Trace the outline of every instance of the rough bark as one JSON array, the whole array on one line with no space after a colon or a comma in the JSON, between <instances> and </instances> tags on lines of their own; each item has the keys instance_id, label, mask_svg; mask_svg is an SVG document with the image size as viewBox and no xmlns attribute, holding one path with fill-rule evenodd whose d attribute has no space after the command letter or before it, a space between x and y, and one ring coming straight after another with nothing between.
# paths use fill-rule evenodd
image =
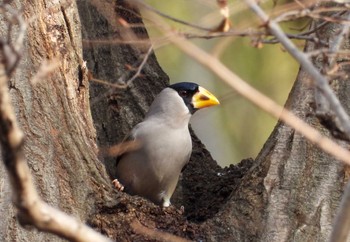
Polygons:
<instances>
[{"instance_id":1,"label":"rough bark","mask_svg":"<svg viewBox=\"0 0 350 242\"><path fill-rule=\"evenodd\" d=\"M256 159L252 169L245 175L238 189L233 192L227 204L214 219L208 222L208 226L215 229L207 231L212 241L221 241L233 238L239 241L327 241L332 230L333 220L340 202L344 187L348 179L348 168L341 163L311 144L302 136L289 127L279 122ZM346 147L348 146L340 132L342 128L336 126L336 120L328 119L332 115L327 115L328 123L317 109L321 107L324 115L325 108L315 102L315 88L313 82L304 70L299 70L299 74L287 101L286 108L292 111L304 120L327 136L335 135L338 139L338 143ZM350 87L346 75L342 77L332 80L332 86L342 104L348 113L350 113L349 100ZM318 31L318 36L332 45L333 40L340 31L341 25L333 24L328 24ZM325 66L325 60L321 58L315 58L314 63L321 68ZM307 43L304 51L312 51L319 47L311 43ZM338 71L348 73L347 69L343 68ZM325 98L322 105L327 105Z\"/></svg>"},{"instance_id":2,"label":"rough bark","mask_svg":"<svg viewBox=\"0 0 350 242\"><path fill-rule=\"evenodd\" d=\"M93 81L90 84L90 88L91 110L97 133L99 147L108 147L120 143L133 126L142 120L155 95L159 93L168 83L168 77L162 70L157 62L153 52L146 58L146 52L151 45L145 28L140 26L132 27L135 25L143 24L137 9L134 9L124 1L77 1L83 30L84 48L84 58L87 62L87 65L94 78L105 81L105 84L97 83ZM144 58L148 59L143 67L141 74L125 88L114 88L112 84L123 84L132 78ZM111 176L114 177L115 158L102 157ZM125 19L132 28L124 27L117 19ZM120 44L113 44L114 39L124 42ZM97 44L92 41L106 41L105 44ZM132 44L133 41L145 41L140 44Z\"/></svg>"},{"instance_id":3,"label":"rough bark","mask_svg":"<svg viewBox=\"0 0 350 242\"><path fill-rule=\"evenodd\" d=\"M24 16L28 24L27 36L21 63L11 81L9 86L20 124L25 133L25 154L30 168L35 178L36 185L43 199L53 205L83 220L94 210L95 204L100 202L110 187L105 182L106 171L97 158L97 149L95 141L95 131L89 109L88 77L82 68L82 55L80 22L76 6L73 2L62 7L58 2L48 1L12 1L12 6L24 6ZM16 212L11 202L11 188L1 162L0 176L1 180L1 197L0 202L1 216L0 227L1 241L57 241L57 237L20 227L16 219ZM39 69L44 60L58 61L59 65L51 74L44 76L35 84L30 81ZM2 36L6 36L7 22L1 17L1 28Z\"/></svg>"}]
</instances>

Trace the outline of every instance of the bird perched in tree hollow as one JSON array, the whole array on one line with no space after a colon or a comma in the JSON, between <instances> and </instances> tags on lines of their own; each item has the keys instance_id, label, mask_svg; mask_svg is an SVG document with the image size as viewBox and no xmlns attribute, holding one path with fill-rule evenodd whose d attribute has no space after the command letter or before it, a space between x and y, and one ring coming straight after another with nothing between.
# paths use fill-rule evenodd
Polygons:
<instances>
[{"instance_id":1,"label":"bird perched in tree hollow","mask_svg":"<svg viewBox=\"0 0 350 242\"><path fill-rule=\"evenodd\" d=\"M118 190L123 190L132 195L138 195L146 198L159 205L166 207L170 205L170 199L176 187L181 171L188 162L192 151L192 142L188 127L191 115L199 109L219 104L218 100L215 96L205 89L197 84L188 82L182 82L171 85L160 92L152 103L144 120L133 128L127 139L134 140L139 144L137 148L126 152L118 157L116 170L117 178L112 182Z\"/></svg>"}]
</instances>

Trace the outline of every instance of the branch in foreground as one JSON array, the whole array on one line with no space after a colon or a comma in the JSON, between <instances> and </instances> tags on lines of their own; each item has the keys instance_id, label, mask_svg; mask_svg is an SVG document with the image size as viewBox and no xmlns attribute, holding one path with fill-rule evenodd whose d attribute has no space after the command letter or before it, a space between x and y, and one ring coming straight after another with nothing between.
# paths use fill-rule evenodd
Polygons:
<instances>
[{"instance_id":1,"label":"branch in foreground","mask_svg":"<svg viewBox=\"0 0 350 242\"><path fill-rule=\"evenodd\" d=\"M310 141L329 154L349 165L350 165L350 152L339 145L330 139L326 137L289 111L280 106L273 101L250 86L233 73L217 59L197 47L188 41L179 37L174 37L170 40L187 54L217 75L227 84L258 107L264 110L276 118L281 120L301 134ZM348 233L350 226L348 213L350 215L350 204L349 200L350 194L348 190L350 187L349 185L347 191L342 201L342 206L346 207L346 210L341 210L337 218L336 229L332 234L332 242L339 242L343 241L344 235ZM342 231L342 234L337 232Z\"/></svg>"},{"instance_id":2,"label":"branch in foreground","mask_svg":"<svg viewBox=\"0 0 350 242\"><path fill-rule=\"evenodd\" d=\"M8 83L9 77L18 65L21 55L20 55L23 43L26 26L20 14L7 5L0 5L0 7L10 11L13 19L17 19L17 23L19 26L19 32L16 40L11 46L11 41L0 41L0 48L2 59L0 65L0 104L0 141L4 163L9 175L14 197L14 203L18 209L18 216L21 224L28 224L33 225L40 230L49 232L72 241L99 241L106 242L110 240L72 217L57 209L50 206L41 200L35 188L30 171L25 159L23 148L24 140L24 136L17 123L15 114L11 104L11 100L8 89ZM8 40L12 37L11 26L9 26Z\"/></svg>"},{"instance_id":3,"label":"branch in foreground","mask_svg":"<svg viewBox=\"0 0 350 242\"><path fill-rule=\"evenodd\" d=\"M159 11L151 6L147 4L143 1L136 1L138 5L139 5L143 8L153 12L157 14L158 15L173 21L187 26L193 27L193 28L202 30L206 31L210 31L213 29L205 27L195 24L184 21L180 19L175 18L164 13L160 11Z\"/></svg>"},{"instance_id":4,"label":"branch in foreground","mask_svg":"<svg viewBox=\"0 0 350 242\"><path fill-rule=\"evenodd\" d=\"M154 15L148 18L153 18L157 21L159 30L163 32L173 44L189 56L215 74L234 90L258 107L265 111L277 119L279 119L288 125L293 128L311 142L319 147L324 151L339 160L349 165L350 165L350 152L346 149L342 147L328 137L324 136L318 131L299 118L291 112L285 109L268 97L261 93L239 77L217 59L183 37L180 36L173 32L170 26Z\"/></svg>"},{"instance_id":5,"label":"branch in foreground","mask_svg":"<svg viewBox=\"0 0 350 242\"><path fill-rule=\"evenodd\" d=\"M20 220L24 224L29 224L33 225L40 230L49 232L73 241L111 241L95 231L77 220L61 211L50 206L41 200L34 186L33 180L28 166L25 159L23 151L24 136L17 123L13 109L11 106L11 100L7 88L7 77L3 74L0 78L0 129L1 145L4 162L9 174L14 195L14 202L19 211L18 215Z\"/></svg>"},{"instance_id":6,"label":"branch in foreground","mask_svg":"<svg viewBox=\"0 0 350 242\"><path fill-rule=\"evenodd\" d=\"M319 71L308 58L306 54L300 51L293 43L284 33L278 24L274 21L269 19L269 17L259 6L254 0L246 0L247 3L254 12L259 16L269 29L272 34L280 41L283 46L300 64L303 69L312 77L317 88L322 92L325 97L329 102L331 108L339 119L343 129L349 139L350 139L350 119L344 109L328 84L328 81Z\"/></svg>"},{"instance_id":7,"label":"branch in foreground","mask_svg":"<svg viewBox=\"0 0 350 242\"><path fill-rule=\"evenodd\" d=\"M197 47L190 42L177 36L172 36L171 41L187 54L217 75L231 87L247 99L273 116L280 119L299 133L326 152L338 159L349 165L350 163L350 152L339 145L330 139L324 136L292 113L277 104L272 100L262 94L250 86L233 73L217 59ZM338 213L335 226L331 236L331 242L342 242L347 237L350 226L349 218L350 210L350 187L349 183L341 205L342 209Z\"/></svg>"},{"instance_id":8,"label":"branch in foreground","mask_svg":"<svg viewBox=\"0 0 350 242\"><path fill-rule=\"evenodd\" d=\"M249 85L248 83L244 81L224 65L216 58L201 49L187 40L178 36L172 34L171 42L189 56L210 70L220 78L234 90L257 106L276 118L281 120L288 125L293 128L314 144L321 148L324 151L333 156L337 159L345 163L350 165L350 152L342 147L332 140L324 136L305 122L292 113L281 106ZM162 29L166 34L171 31L168 27L167 30Z\"/></svg>"}]
</instances>

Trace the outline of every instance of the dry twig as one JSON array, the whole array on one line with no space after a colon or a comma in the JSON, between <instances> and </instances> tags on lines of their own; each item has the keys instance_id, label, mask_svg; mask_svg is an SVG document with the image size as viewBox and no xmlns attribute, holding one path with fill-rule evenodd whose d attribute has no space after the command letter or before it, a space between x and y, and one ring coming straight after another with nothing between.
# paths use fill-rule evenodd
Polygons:
<instances>
[{"instance_id":1,"label":"dry twig","mask_svg":"<svg viewBox=\"0 0 350 242\"><path fill-rule=\"evenodd\" d=\"M337 98L328 84L328 81L319 71L308 58L306 54L300 51L293 43L284 33L278 24L272 20L270 20L268 15L264 12L254 0L245 0L250 7L261 19L269 30L280 42L283 46L301 65L304 70L312 77L317 88L322 92L325 97L329 102L331 108L337 116L348 138L350 139L350 119Z\"/></svg>"},{"instance_id":2,"label":"dry twig","mask_svg":"<svg viewBox=\"0 0 350 242\"><path fill-rule=\"evenodd\" d=\"M326 137L289 111L285 109L266 96L261 93L249 85L232 72L218 60L183 38L178 37L170 39L176 46L218 76L227 84L236 91L257 106L278 119L280 119L298 132L306 137L310 141L321 148L321 149L337 158L345 163L350 165L350 152L339 145L330 139Z\"/></svg>"},{"instance_id":3,"label":"dry twig","mask_svg":"<svg viewBox=\"0 0 350 242\"><path fill-rule=\"evenodd\" d=\"M219 77L227 84L241 95L246 98L258 107L264 110L276 118L281 120L301 134L310 141L326 152L345 163L350 165L350 152L322 134L292 113L279 105L272 100L255 89L241 79L224 65L217 59L182 37L174 34L169 26L154 16L157 20L158 25L161 31L163 31L165 35L171 35L170 41L186 54L210 70Z\"/></svg>"},{"instance_id":4,"label":"dry twig","mask_svg":"<svg viewBox=\"0 0 350 242\"><path fill-rule=\"evenodd\" d=\"M158 15L173 21L184 25L189 26L193 28L210 32L213 29L206 27L204 27L199 25L184 21L180 19L175 18L160 11L147 4L143 1L135 0L130 1L133 2L134 2L144 9L146 9L155 13Z\"/></svg>"}]
</instances>

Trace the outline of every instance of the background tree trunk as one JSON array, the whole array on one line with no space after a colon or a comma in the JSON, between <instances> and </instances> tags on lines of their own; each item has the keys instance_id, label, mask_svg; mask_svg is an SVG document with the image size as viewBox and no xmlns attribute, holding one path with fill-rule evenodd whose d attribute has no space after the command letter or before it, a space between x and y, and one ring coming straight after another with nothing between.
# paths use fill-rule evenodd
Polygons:
<instances>
[{"instance_id":1,"label":"background tree trunk","mask_svg":"<svg viewBox=\"0 0 350 242\"><path fill-rule=\"evenodd\" d=\"M104 158L105 168L97 157L97 146L108 147L120 142L133 125L140 121L154 97L168 83L168 78L159 66L153 53L149 55L140 75L125 89L112 88L109 84L91 83L90 97L91 109L90 114L88 72L83 68L81 26L84 40L84 58L93 77L114 84L122 84L131 79L147 54L149 46L147 33L137 10L122 1L96 1L90 0L65 5L55 5L49 1L24 1L26 19L29 23L26 45L21 64L11 81L10 88L17 111L17 116L26 135L26 155L39 191L45 200L67 212L73 214L103 233L118 240L144 240L145 236L136 232L132 224L136 220L151 229L155 228L191 239L209 241L325 241L329 236L334 215L339 203L344 184L348 175L345 167L309 143L301 136L282 123L278 124L255 161L248 159L235 166L220 168L194 136L194 148L190 163L185 172L175 204L185 206L185 214L173 207L166 211L141 198L133 197L113 191L110 181L113 176L114 158ZM3 218L0 222L0 235L6 241L59 241L56 237L20 227L15 217L15 211L10 200L10 188L2 166L0 176L2 185L0 203ZM329 135L327 130L315 115L314 90L307 75L301 70L285 106L313 126ZM44 59L59 60L60 67L34 85L30 82ZM349 103L349 84L344 80L336 80L337 91L343 104ZM146 41L141 44L133 44L131 36ZM2 20L0 27L1 33L5 33L7 23ZM322 31L326 33L335 26L326 25ZM113 44L113 40L123 40L123 44ZM21 1L13 1L13 5L20 6ZM102 40L108 40L106 44L96 43Z\"/></svg>"},{"instance_id":2,"label":"background tree trunk","mask_svg":"<svg viewBox=\"0 0 350 242\"><path fill-rule=\"evenodd\" d=\"M146 56L147 52L151 45L145 28L141 26L137 27L133 27L133 25L143 24L137 9L134 9L124 1L77 1L83 30L84 48L84 58L87 62L88 68L95 78L107 82L103 84L94 82L90 82L90 88L91 110L97 133L98 146L107 147L120 143L132 128L143 119L144 115L148 109L154 98L168 83L168 77L162 70L157 62L153 51L147 59L140 75L125 88L115 88L112 84L125 84L132 78L142 61ZM115 158L103 157L108 171L112 177L115 175L113 168L115 168ZM130 29L122 25L118 20L125 19L131 27ZM97 44L92 41L105 41L105 44ZM135 41L140 41L140 44L131 44ZM114 44L115 40L123 42Z\"/></svg>"}]
</instances>

